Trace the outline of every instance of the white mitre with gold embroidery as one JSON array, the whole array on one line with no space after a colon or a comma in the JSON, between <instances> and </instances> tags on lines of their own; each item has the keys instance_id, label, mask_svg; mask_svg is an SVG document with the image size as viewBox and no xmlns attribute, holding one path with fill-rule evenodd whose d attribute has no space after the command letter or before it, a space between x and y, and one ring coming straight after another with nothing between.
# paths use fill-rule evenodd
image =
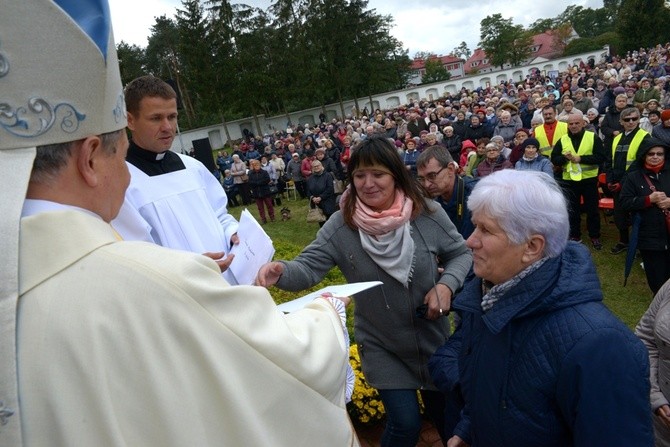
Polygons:
<instances>
[{"instance_id":1,"label":"white mitre with gold embroidery","mask_svg":"<svg viewBox=\"0 0 670 447\"><path fill-rule=\"evenodd\" d=\"M125 107L107 0L3 0L0 10L0 176L3 180L3 189L0 201L0 252L3 258L0 267L0 445L21 446L19 407L17 392L15 327L18 292L18 255L19 221L36 147L71 141L123 129L126 125Z\"/></svg>"}]
</instances>

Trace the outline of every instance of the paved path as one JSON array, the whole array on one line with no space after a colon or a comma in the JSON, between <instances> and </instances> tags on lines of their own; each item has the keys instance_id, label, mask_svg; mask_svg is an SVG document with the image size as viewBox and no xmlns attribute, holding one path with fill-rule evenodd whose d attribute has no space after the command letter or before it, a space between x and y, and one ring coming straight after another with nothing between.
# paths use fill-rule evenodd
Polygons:
<instances>
[{"instance_id":1,"label":"paved path","mask_svg":"<svg viewBox=\"0 0 670 447\"><path fill-rule=\"evenodd\" d=\"M356 431L360 441L361 447L380 447L380 441L384 426L380 423L373 426L356 426ZM416 447L443 447L443 445L436 430L430 422L424 421L419 441Z\"/></svg>"}]
</instances>

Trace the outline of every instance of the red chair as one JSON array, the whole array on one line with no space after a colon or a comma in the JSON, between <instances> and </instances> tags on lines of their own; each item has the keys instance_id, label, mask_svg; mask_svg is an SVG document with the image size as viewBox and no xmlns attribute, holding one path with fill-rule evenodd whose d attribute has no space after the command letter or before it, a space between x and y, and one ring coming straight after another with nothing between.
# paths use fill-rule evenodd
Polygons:
<instances>
[{"instance_id":1,"label":"red chair","mask_svg":"<svg viewBox=\"0 0 670 447\"><path fill-rule=\"evenodd\" d=\"M606 223L612 223L606 214L606 210L613 210L614 208L613 198L605 197L603 193L603 188L607 186L606 177L606 173L602 173L598 175L598 181L599 201L598 206L602 213L604 219Z\"/></svg>"}]
</instances>

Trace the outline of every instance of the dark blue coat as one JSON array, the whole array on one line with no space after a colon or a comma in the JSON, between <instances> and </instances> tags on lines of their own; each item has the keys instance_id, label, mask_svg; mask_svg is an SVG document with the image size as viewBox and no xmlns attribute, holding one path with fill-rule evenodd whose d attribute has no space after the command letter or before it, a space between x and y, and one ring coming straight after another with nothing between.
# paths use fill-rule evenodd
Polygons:
<instances>
[{"instance_id":1,"label":"dark blue coat","mask_svg":"<svg viewBox=\"0 0 670 447\"><path fill-rule=\"evenodd\" d=\"M456 227L459 233L467 240L474 230L474 226L471 220L471 213L467 206L468 199L478 180L465 177L461 177L455 176L454 181L455 182L451 199L447 202L440 196L435 200L440 204ZM462 201L460 201L460 188L462 187L464 192Z\"/></svg>"},{"instance_id":2,"label":"dark blue coat","mask_svg":"<svg viewBox=\"0 0 670 447\"><path fill-rule=\"evenodd\" d=\"M435 353L429 365L435 383L443 391L459 386L467 403L454 433L474 447L503 446L653 446L653 436L649 398L649 364L646 349L633 333L604 306L598 277L587 248L570 242L563 254L548 261L510 290L485 314L481 308L482 288L480 279L471 276L451 307L461 313L462 322L454 335Z\"/></svg>"}]
</instances>

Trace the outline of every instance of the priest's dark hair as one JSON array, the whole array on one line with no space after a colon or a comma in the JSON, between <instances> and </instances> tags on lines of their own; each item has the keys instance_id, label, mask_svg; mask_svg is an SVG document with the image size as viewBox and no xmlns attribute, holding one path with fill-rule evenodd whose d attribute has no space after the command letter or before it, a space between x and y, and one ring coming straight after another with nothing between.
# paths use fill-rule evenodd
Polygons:
<instances>
[{"instance_id":1,"label":"priest's dark hair","mask_svg":"<svg viewBox=\"0 0 670 447\"><path fill-rule=\"evenodd\" d=\"M135 79L128 84L125 89L125 96L126 110L134 115L138 113L141 100L146 97L157 97L168 100L177 98L176 92L168 83L157 77L151 75L147 75Z\"/></svg>"}]
</instances>

